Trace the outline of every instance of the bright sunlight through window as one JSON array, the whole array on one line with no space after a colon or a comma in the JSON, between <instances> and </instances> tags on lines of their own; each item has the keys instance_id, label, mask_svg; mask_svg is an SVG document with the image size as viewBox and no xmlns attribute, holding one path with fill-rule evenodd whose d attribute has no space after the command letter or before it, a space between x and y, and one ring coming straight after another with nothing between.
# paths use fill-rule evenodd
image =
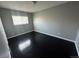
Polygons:
<instances>
[{"instance_id":1,"label":"bright sunlight through window","mask_svg":"<svg viewBox=\"0 0 79 59\"><path fill-rule=\"evenodd\" d=\"M12 16L13 22L14 25L18 25L29 24L28 17L26 16L13 16L15 15Z\"/></svg>"}]
</instances>

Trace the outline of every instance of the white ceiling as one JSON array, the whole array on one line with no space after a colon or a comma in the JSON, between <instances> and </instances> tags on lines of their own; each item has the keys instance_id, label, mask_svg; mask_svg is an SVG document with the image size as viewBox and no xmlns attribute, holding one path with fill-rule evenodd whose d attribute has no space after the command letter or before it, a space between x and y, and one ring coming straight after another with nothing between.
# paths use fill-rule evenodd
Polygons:
<instances>
[{"instance_id":1,"label":"white ceiling","mask_svg":"<svg viewBox=\"0 0 79 59\"><path fill-rule=\"evenodd\" d=\"M23 11L30 12L37 12L51 7L54 7L61 4L67 3L67 1L38 1L36 2L38 3L34 4L30 1L0 1L0 7L6 8L10 9Z\"/></svg>"}]
</instances>

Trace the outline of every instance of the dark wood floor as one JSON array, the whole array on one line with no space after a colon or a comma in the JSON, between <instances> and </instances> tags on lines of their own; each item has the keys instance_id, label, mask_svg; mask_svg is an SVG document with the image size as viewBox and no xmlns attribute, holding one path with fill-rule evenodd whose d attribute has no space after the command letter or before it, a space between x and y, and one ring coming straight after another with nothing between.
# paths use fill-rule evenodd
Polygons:
<instances>
[{"instance_id":1,"label":"dark wood floor","mask_svg":"<svg viewBox=\"0 0 79 59\"><path fill-rule=\"evenodd\" d=\"M68 58L74 56L78 56L77 53L74 43L67 41L65 41L65 40L53 37L39 33L35 32L32 32L22 35L9 39L8 39L10 50L11 48L11 56L14 58L30 58L28 57L33 58L66 58L64 57Z\"/></svg>"}]
</instances>

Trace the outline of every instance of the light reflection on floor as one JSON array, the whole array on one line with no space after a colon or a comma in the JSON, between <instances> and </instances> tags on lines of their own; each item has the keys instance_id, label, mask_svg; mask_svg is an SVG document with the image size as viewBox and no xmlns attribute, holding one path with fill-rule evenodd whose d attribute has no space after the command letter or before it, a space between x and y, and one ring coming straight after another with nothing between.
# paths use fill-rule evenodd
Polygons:
<instances>
[{"instance_id":1,"label":"light reflection on floor","mask_svg":"<svg viewBox=\"0 0 79 59\"><path fill-rule=\"evenodd\" d=\"M20 51L22 51L30 46L31 42L31 40L29 39L19 44L19 46L18 46Z\"/></svg>"}]
</instances>

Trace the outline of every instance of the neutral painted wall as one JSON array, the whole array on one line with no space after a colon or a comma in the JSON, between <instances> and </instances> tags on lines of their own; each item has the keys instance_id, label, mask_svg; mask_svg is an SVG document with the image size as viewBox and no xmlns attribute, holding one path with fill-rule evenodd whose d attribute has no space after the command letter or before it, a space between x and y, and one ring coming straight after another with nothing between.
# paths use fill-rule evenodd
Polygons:
<instances>
[{"instance_id":1,"label":"neutral painted wall","mask_svg":"<svg viewBox=\"0 0 79 59\"><path fill-rule=\"evenodd\" d=\"M8 45L7 38L5 34L4 29L0 18L0 58L10 58L10 53Z\"/></svg>"},{"instance_id":2,"label":"neutral painted wall","mask_svg":"<svg viewBox=\"0 0 79 59\"><path fill-rule=\"evenodd\" d=\"M35 31L36 31L50 35L59 37L68 39L69 40L75 41L76 40L77 32L78 28L79 30L79 2L70 2L68 3L54 7L41 11L35 13L34 16L34 27Z\"/></svg>"},{"instance_id":3,"label":"neutral painted wall","mask_svg":"<svg viewBox=\"0 0 79 59\"><path fill-rule=\"evenodd\" d=\"M77 34L75 43L78 54L79 57L79 29Z\"/></svg>"},{"instance_id":4,"label":"neutral painted wall","mask_svg":"<svg viewBox=\"0 0 79 59\"><path fill-rule=\"evenodd\" d=\"M0 14L2 21L6 34L8 38L11 38L12 37L20 34L29 32L33 30L33 26L32 13L30 13L19 11L12 10L1 8L0 10ZM16 25L18 26L13 25L12 15L17 15L24 16L28 16L29 18L29 24L21 25Z\"/></svg>"}]
</instances>

